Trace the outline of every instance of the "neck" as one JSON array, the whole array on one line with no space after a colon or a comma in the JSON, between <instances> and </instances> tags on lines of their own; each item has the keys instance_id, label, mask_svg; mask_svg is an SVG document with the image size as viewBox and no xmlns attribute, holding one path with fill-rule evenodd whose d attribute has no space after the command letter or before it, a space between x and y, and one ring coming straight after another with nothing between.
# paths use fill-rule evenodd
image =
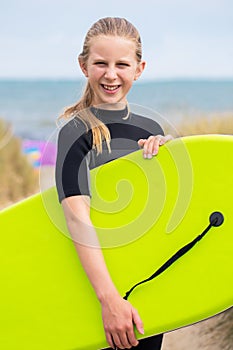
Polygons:
<instances>
[{"instance_id":1,"label":"neck","mask_svg":"<svg viewBox=\"0 0 233 350\"><path fill-rule=\"evenodd\" d=\"M127 107L127 103L128 102L124 103L120 102L122 103L116 103L110 104L112 103L101 104L95 105L94 103L93 107L104 110L121 110L125 109L126 105Z\"/></svg>"}]
</instances>

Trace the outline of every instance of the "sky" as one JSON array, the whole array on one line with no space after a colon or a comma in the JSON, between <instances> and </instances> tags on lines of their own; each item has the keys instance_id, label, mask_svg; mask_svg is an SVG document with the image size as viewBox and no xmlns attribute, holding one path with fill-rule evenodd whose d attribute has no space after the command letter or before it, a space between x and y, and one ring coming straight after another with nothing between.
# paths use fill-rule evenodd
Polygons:
<instances>
[{"instance_id":1,"label":"sky","mask_svg":"<svg viewBox=\"0 0 233 350\"><path fill-rule=\"evenodd\" d=\"M59 79L79 79L82 75L77 63L77 56L82 50L83 41L87 31L93 23L102 17L110 16L126 18L136 26L142 38L143 48L143 57L147 63L142 79L182 79L195 78L212 79L233 79L233 0L227 0L139 0L117 0L113 1L99 0L94 1L66 0L0 0L0 21L1 25L0 38L0 79L11 78L42 79L46 78Z\"/></svg>"}]
</instances>

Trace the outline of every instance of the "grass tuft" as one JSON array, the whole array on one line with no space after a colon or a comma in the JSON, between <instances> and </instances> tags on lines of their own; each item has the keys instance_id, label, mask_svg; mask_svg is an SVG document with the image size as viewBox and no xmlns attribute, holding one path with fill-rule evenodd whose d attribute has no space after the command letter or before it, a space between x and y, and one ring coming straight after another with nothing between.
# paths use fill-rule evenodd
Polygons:
<instances>
[{"instance_id":1,"label":"grass tuft","mask_svg":"<svg viewBox=\"0 0 233 350\"><path fill-rule=\"evenodd\" d=\"M0 120L0 192L0 209L29 196L37 192L39 180L38 179L38 174L28 161L27 157L22 153L22 145L20 139L13 135L12 128L10 124L1 119Z\"/></svg>"},{"instance_id":2,"label":"grass tuft","mask_svg":"<svg viewBox=\"0 0 233 350\"><path fill-rule=\"evenodd\" d=\"M192 120L184 120L177 125L177 129L180 136L197 135L204 134L220 134L233 135L233 113L226 113L217 115L199 117Z\"/></svg>"}]
</instances>

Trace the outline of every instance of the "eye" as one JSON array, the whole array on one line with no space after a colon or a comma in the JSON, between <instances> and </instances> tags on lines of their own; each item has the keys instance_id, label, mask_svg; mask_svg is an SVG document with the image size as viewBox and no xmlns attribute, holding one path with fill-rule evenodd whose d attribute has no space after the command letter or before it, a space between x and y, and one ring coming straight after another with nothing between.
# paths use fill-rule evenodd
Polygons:
<instances>
[{"instance_id":1,"label":"eye","mask_svg":"<svg viewBox=\"0 0 233 350\"><path fill-rule=\"evenodd\" d=\"M101 61L98 61L93 64L101 66L105 65L105 62Z\"/></svg>"},{"instance_id":2,"label":"eye","mask_svg":"<svg viewBox=\"0 0 233 350\"><path fill-rule=\"evenodd\" d=\"M129 67L130 65L128 63L124 62L119 62L117 65L121 67Z\"/></svg>"}]
</instances>

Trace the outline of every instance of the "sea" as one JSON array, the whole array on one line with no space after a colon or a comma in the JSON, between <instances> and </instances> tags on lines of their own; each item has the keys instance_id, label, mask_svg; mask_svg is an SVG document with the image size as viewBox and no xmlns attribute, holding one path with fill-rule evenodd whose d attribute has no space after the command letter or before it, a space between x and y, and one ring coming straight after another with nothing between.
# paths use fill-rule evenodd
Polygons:
<instances>
[{"instance_id":1,"label":"sea","mask_svg":"<svg viewBox=\"0 0 233 350\"><path fill-rule=\"evenodd\" d=\"M48 140L58 127L57 117L61 114L65 107L74 104L81 96L86 83L82 80L0 80L0 118L8 121L11 125L15 135L23 139L40 140ZM233 113L233 80L200 80L196 79L190 80L180 80L142 81L134 84L128 96L128 100L134 111L140 111L145 110L155 118L157 114L160 119L164 119L173 125L177 124L183 120L193 120L202 116L223 115L226 113Z\"/></svg>"}]
</instances>

